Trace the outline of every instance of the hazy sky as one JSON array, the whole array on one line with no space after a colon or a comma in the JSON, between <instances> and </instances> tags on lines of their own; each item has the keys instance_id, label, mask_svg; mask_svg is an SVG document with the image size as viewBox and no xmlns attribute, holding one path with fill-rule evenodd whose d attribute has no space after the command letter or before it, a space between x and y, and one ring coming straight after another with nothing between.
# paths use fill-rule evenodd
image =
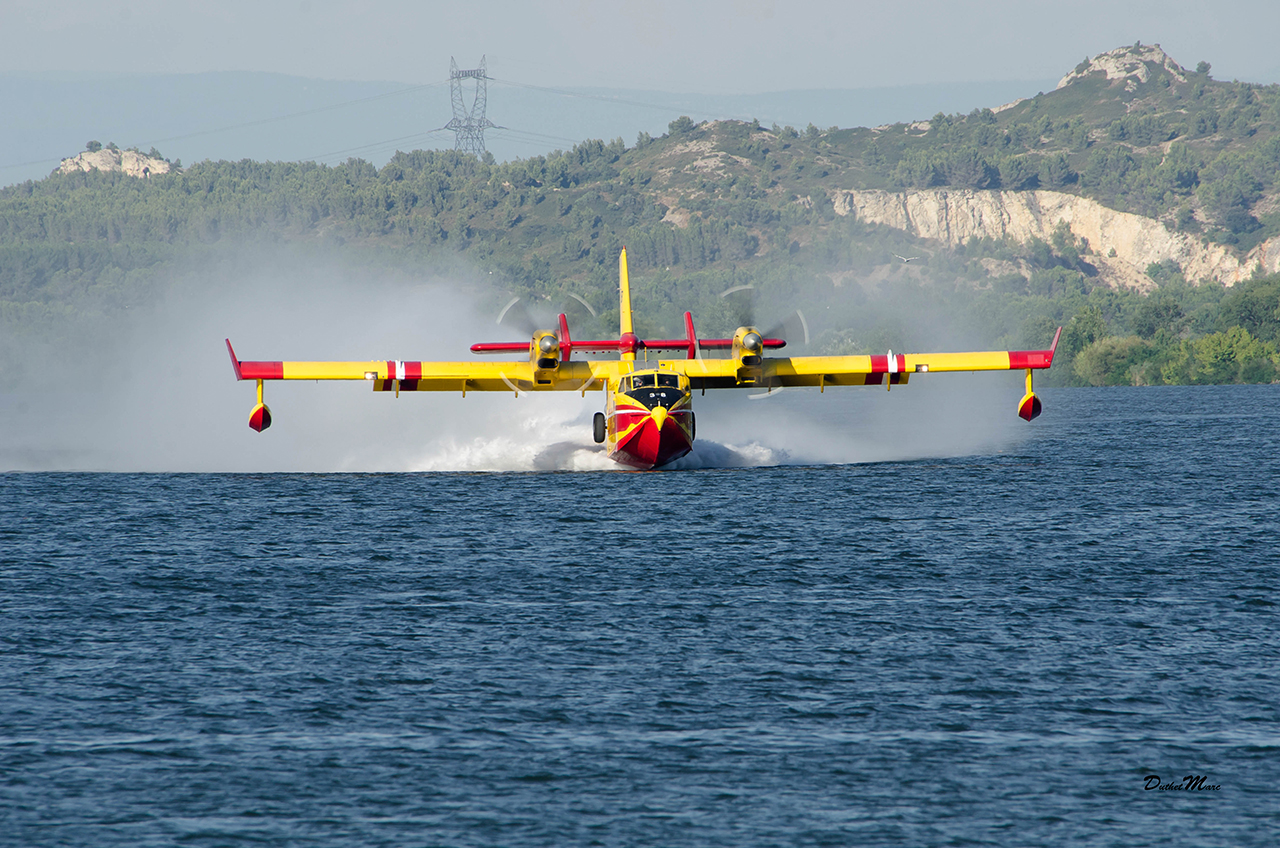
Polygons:
<instances>
[{"instance_id":1,"label":"hazy sky","mask_svg":"<svg viewBox=\"0 0 1280 848\"><path fill-rule=\"evenodd\" d=\"M1184 66L1210 60L1216 78L1280 82L1280 57L1274 47L1280 27L1280 2L1273 0L1182 1L1040 0L843 0L704 0L562 0L425 2L421 0L204 0L198 3L167 0L0 0L0 72L30 73L104 71L170 73L233 70L269 71L330 79L389 80L419 83L447 79L450 54L470 68L486 53L491 77L546 86L600 86L727 94L806 88L856 88L911 83L1055 78L1087 56L1139 40L1159 44Z\"/></svg>"}]
</instances>

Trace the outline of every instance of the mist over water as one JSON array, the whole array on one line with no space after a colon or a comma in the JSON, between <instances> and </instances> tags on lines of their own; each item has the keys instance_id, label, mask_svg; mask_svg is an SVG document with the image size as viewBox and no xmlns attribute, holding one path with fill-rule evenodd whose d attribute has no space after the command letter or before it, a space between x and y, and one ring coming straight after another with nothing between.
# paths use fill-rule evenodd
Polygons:
<instances>
[{"instance_id":1,"label":"mist over water","mask_svg":"<svg viewBox=\"0 0 1280 848\"><path fill-rule=\"evenodd\" d=\"M243 360L477 360L468 348L476 341L509 340L519 334L493 322L502 296L472 279L367 267L249 249L235 261L179 271L156 306L134 310L107 331L92 333L56 349L36 349L22 368L31 377L0 399L0 470L125 471L619 471L591 439L591 415L604 407L604 393L504 394L372 393L368 384L343 381L266 383L265 399L273 414L273 426L261 435L246 427L256 385L234 380L223 339L229 337ZM669 466L678 469L869 462L999 451L1035 433L1013 415L1022 376L998 373L975 375L915 375L910 385L887 392L882 388L776 391L766 396L754 390L719 391L694 396L699 436L693 453Z\"/></svg>"},{"instance_id":2,"label":"mist over water","mask_svg":"<svg viewBox=\"0 0 1280 848\"><path fill-rule=\"evenodd\" d=\"M267 383L265 399L276 421L261 435L247 428L248 413L255 401L255 383L235 381L223 339L230 338L241 360L470 359L469 343L507 334L486 315L488 290L459 280L311 261L260 250L258 255L211 269L186 269L178 274L159 303L120 318L109 334L99 334L93 343L40 354L54 357L53 372L75 378L47 380L48 365L41 361L25 363L34 378L6 397L0 412L7 437L0 455L0 467L29 470L194 471L272 470L277 471L405 470L429 441L478 430L458 414L461 398L375 395L367 383Z\"/></svg>"}]
</instances>

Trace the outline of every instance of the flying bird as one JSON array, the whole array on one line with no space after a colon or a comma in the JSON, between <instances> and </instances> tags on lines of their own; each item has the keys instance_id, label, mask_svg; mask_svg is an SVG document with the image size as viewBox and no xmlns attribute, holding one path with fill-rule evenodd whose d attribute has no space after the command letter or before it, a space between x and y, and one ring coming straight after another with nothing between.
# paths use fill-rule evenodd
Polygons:
<instances>
[{"instance_id":1,"label":"flying bird","mask_svg":"<svg viewBox=\"0 0 1280 848\"><path fill-rule=\"evenodd\" d=\"M902 256L895 253L891 255L893 255L905 263L909 263L909 262L920 258L919 256L907 257Z\"/></svg>"}]
</instances>

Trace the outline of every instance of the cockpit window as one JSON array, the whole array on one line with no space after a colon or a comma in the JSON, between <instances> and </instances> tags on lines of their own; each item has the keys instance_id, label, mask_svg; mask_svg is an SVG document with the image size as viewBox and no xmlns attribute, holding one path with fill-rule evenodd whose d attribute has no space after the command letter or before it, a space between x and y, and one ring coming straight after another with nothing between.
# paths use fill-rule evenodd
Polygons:
<instances>
[{"instance_id":1,"label":"cockpit window","mask_svg":"<svg viewBox=\"0 0 1280 848\"><path fill-rule=\"evenodd\" d=\"M681 389L679 374L656 372L635 374L621 380L619 385L623 393L651 409L658 406L669 408L676 406L688 397L687 389Z\"/></svg>"}]
</instances>

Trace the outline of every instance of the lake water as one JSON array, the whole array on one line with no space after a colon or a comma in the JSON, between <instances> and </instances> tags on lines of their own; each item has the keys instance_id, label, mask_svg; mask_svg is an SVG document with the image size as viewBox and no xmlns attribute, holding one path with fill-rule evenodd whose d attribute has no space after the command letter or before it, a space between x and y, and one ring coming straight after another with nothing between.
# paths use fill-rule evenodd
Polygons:
<instances>
[{"instance_id":1,"label":"lake water","mask_svg":"<svg viewBox=\"0 0 1280 848\"><path fill-rule=\"evenodd\" d=\"M1044 415L1017 444L974 456L852 464L719 468L658 473L186 474L0 474L0 844L16 846L429 845L1273 845L1280 841L1280 599L1280 386L1051 391ZM1145 789L1148 775L1168 784L1204 775L1200 790Z\"/></svg>"}]
</instances>

